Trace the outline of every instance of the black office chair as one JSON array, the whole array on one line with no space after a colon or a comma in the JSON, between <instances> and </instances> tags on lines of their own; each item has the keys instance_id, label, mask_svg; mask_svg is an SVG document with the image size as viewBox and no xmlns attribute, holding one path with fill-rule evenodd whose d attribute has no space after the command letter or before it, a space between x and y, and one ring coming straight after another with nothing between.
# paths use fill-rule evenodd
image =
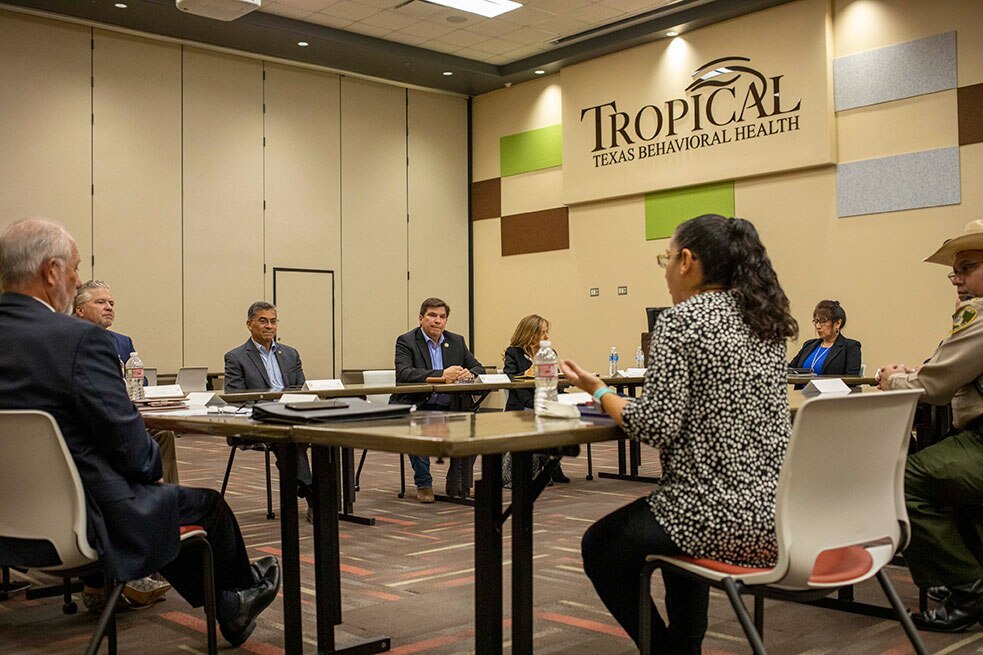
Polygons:
<instances>
[{"instance_id":1,"label":"black office chair","mask_svg":"<svg viewBox=\"0 0 983 655\"><path fill-rule=\"evenodd\" d=\"M265 443L252 443L236 437L228 437L227 442L230 447L230 453L220 492L223 497L224 497L228 484L233 464L237 450L245 450L260 451L264 453L265 463L267 506L267 519L275 519L276 516L273 510L270 453L270 446Z\"/></svg>"}]
</instances>

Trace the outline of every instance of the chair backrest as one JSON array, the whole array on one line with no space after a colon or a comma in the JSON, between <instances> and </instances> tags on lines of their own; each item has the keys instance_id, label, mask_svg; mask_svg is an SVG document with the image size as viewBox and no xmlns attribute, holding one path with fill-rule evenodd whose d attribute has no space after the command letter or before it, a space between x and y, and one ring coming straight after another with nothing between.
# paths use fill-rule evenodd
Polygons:
<instances>
[{"instance_id":1,"label":"chair backrest","mask_svg":"<svg viewBox=\"0 0 983 655\"><path fill-rule=\"evenodd\" d=\"M208 369L204 366L193 366L179 368L176 378L176 382L181 388L183 392L203 391L207 391L207 383Z\"/></svg>"},{"instance_id":2,"label":"chair backrest","mask_svg":"<svg viewBox=\"0 0 983 655\"><path fill-rule=\"evenodd\" d=\"M56 422L49 413L33 410L0 410L0 543L0 564L45 569L75 568L97 561L99 556L87 541L87 523L84 491L77 469ZM36 545L26 550L24 542L19 542L20 547L15 546L16 540L35 540L49 543L57 557L45 556Z\"/></svg>"},{"instance_id":3,"label":"chair backrest","mask_svg":"<svg viewBox=\"0 0 983 655\"><path fill-rule=\"evenodd\" d=\"M146 379L149 386L157 386L157 374L158 370L157 367L144 367L144 378Z\"/></svg>"},{"instance_id":4,"label":"chair backrest","mask_svg":"<svg viewBox=\"0 0 983 655\"><path fill-rule=\"evenodd\" d=\"M907 531L908 523L904 500L904 471L916 404L922 391L904 391L859 393L833 397L819 397L806 401L797 412L786 458L782 467L777 490L776 509L780 569L790 569L783 583L805 586L818 556L823 551L888 538L892 546L890 555L897 551Z\"/></svg>"},{"instance_id":5,"label":"chair backrest","mask_svg":"<svg viewBox=\"0 0 983 655\"><path fill-rule=\"evenodd\" d=\"M363 383L367 386L380 385L395 385L396 379L395 370L367 370L363 372ZM365 397L372 403L387 404L391 394L372 394Z\"/></svg>"}]
</instances>

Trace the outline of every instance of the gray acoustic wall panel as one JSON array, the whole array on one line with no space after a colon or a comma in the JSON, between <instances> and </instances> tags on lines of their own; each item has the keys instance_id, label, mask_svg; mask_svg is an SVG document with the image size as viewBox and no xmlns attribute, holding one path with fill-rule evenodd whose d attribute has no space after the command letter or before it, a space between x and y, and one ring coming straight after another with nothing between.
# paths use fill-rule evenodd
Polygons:
<instances>
[{"instance_id":1,"label":"gray acoustic wall panel","mask_svg":"<svg viewBox=\"0 0 983 655\"><path fill-rule=\"evenodd\" d=\"M959 147L952 147L837 165L837 202L838 216L843 217L955 204L960 203L960 180Z\"/></svg>"},{"instance_id":2,"label":"gray acoustic wall panel","mask_svg":"<svg viewBox=\"0 0 983 655\"><path fill-rule=\"evenodd\" d=\"M955 88L957 84L956 51L956 31L942 34L834 59L834 78L835 110L840 111Z\"/></svg>"}]
</instances>

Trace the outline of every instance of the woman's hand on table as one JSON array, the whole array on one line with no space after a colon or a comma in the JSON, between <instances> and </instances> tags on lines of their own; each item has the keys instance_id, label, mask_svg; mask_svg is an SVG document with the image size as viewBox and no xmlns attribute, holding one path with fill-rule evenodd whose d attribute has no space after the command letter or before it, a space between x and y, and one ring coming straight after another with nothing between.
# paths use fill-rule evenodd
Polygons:
<instances>
[{"instance_id":1,"label":"woman's hand on table","mask_svg":"<svg viewBox=\"0 0 983 655\"><path fill-rule=\"evenodd\" d=\"M584 370L573 361L564 359L560 361L561 368L566 377L568 382L586 392L592 394L598 389L605 386L604 382L597 376Z\"/></svg>"}]
</instances>

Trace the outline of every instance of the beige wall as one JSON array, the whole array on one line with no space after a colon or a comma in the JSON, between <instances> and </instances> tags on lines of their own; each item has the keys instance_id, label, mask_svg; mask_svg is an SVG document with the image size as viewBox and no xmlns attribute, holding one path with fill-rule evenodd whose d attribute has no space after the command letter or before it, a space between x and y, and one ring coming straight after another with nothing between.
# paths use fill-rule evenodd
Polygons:
<instances>
[{"instance_id":1,"label":"beige wall","mask_svg":"<svg viewBox=\"0 0 983 655\"><path fill-rule=\"evenodd\" d=\"M319 353L311 377L340 377L342 368L391 368L394 337L412 325L407 308L426 295L445 293L462 317L467 317L467 100L377 84L317 71L0 11L0 151L0 227L25 216L41 215L63 222L80 243L82 277L98 276L112 285L118 305L117 330L133 337L146 364L171 373L182 365L204 365L222 371L223 353L246 340L245 311L251 301L272 298L273 267L333 270L336 321L332 327L319 294L318 310L282 317L288 344L290 334L336 342L334 359ZM408 244L421 236L447 256L447 284L427 256L408 259ZM414 218L410 228L406 218L408 202Z\"/></svg>"},{"instance_id":2,"label":"beige wall","mask_svg":"<svg viewBox=\"0 0 983 655\"><path fill-rule=\"evenodd\" d=\"M765 241L805 338L814 335L809 322L814 303L823 298L840 299L848 314L847 335L861 340L868 369L894 361L916 363L928 356L947 330L955 296L941 266L920 263L944 239L962 230L964 223L983 215L983 143L961 147L962 204L958 205L838 219L834 165L740 180L735 183L736 213L755 222ZM498 219L474 222L476 355L485 362L498 362L518 319L534 311L552 320L554 342L560 352L598 371L605 370L607 351L615 344L627 366L645 326L643 307L670 303L655 255L666 250L667 240L645 241L642 195L570 206L570 250L501 257ZM903 0L858 0L832 3L833 54L841 56L948 31L957 30L959 86L983 82L983 6L972 0L914 4ZM955 91L944 92L839 113L834 117L839 162L852 161L957 144ZM560 122L560 76L552 76L477 97L473 108L474 180L499 177L498 143L501 136ZM519 178L502 180L503 212L532 208L553 190L563 167L542 172L540 178L546 190ZM610 75L618 75L618 55L608 57ZM616 296L619 284L629 286L628 296ZM600 287L600 297L589 298L589 287Z\"/></svg>"}]
</instances>

